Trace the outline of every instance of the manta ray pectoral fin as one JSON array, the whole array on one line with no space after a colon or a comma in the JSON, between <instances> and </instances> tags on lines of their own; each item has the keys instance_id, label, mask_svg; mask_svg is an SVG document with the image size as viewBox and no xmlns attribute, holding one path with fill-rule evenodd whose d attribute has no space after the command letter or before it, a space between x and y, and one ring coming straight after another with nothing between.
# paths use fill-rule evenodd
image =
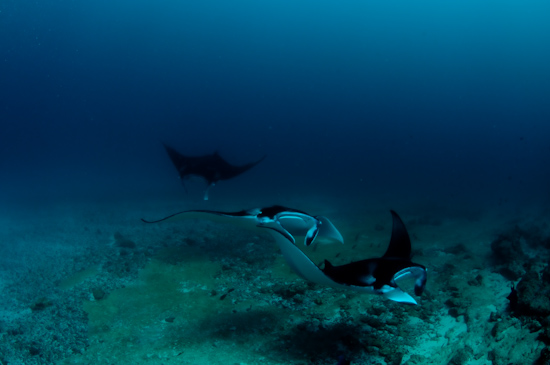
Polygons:
<instances>
[{"instance_id":1,"label":"manta ray pectoral fin","mask_svg":"<svg viewBox=\"0 0 550 365\"><path fill-rule=\"evenodd\" d=\"M402 303L414 304L415 305L417 304L416 300L410 296L410 295L403 291L399 288L393 288L395 289L386 292L381 295L391 300Z\"/></svg>"},{"instance_id":2,"label":"manta ray pectoral fin","mask_svg":"<svg viewBox=\"0 0 550 365\"><path fill-rule=\"evenodd\" d=\"M411 243L409 235L405 226L402 220L399 216L395 211L391 210L392 218L392 231L389 245L386 252L383 257L399 258L406 259L410 259L411 255Z\"/></svg>"},{"instance_id":3,"label":"manta ray pectoral fin","mask_svg":"<svg viewBox=\"0 0 550 365\"><path fill-rule=\"evenodd\" d=\"M277 233L273 233L274 238L280 249L287 263L293 271L303 278L317 284L331 286L329 287L340 288L343 286L335 282L330 278L316 265L311 261L312 260L294 244L290 240L286 239L281 235Z\"/></svg>"},{"instance_id":4,"label":"manta ray pectoral fin","mask_svg":"<svg viewBox=\"0 0 550 365\"><path fill-rule=\"evenodd\" d=\"M171 222L176 221L197 219L201 220L205 220L216 223L232 224L233 225L248 229L257 229L255 223L255 217L245 216L240 216L233 213L225 213L216 211L204 210L190 210L181 212L156 220L148 220L142 219L143 222L148 223Z\"/></svg>"},{"instance_id":5,"label":"manta ray pectoral fin","mask_svg":"<svg viewBox=\"0 0 550 365\"><path fill-rule=\"evenodd\" d=\"M317 216L316 219L320 220L319 231L319 235L323 237L331 238L343 244L344 242L343 236L341 234L338 230L332 223L329 219L323 216Z\"/></svg>"},{"instance_id":6,"label":"manta ray pectoral fin","mask_svg":"<svg viewBox=\"0 0 550 365\"><path fill-rule=\"evenodd\" d=\"M216 222L226 222L232 219L227 216L213 212L209 211L184 211L182 212L176 213L166 217L156 220L147 220L142 218L141 220L146 223L157 223L167 221L165 222L170 222L183 220L196 219L204 219Z\"/></svg>"},{"instance_id":7,"label":"manta ray pectoral fin","mask_svg":"<svg viewBox=\"0 0 550 365\"><path fill-rule=\"evenodd\" d=\"M147 220L142 218L141 220L146 223L157 223L165 221L169 222L172 221L176 221L189 219L193 219L212 218L209 216L217 217L216 215L212 215L210 212L198 211L184 211L182 212L176 213L157 220Z\"/></svg>"}]
</instances>

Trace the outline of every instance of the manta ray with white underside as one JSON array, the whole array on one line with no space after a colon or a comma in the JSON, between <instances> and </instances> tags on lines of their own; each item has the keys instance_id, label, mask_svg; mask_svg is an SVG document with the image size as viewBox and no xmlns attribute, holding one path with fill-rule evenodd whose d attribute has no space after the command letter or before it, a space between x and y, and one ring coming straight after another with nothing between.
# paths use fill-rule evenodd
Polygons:
<instances>
[{"instance_id":1,"label":"manta ray with white underside","mask_svg":"<svg viewBox=\"0 0 550 365\"><path fill-rule=\"evenodd\" d=\"M319 236L343 243L343 237L329 219L323 216L313 216L301 211L281 206L266 207L234 212L226 212L207 210L193 210L181 212L155 221L142 220L147 223L197 218L238 224L250 228L269 228L285 259L293 271L305 279L318 284L338 288L349 289L363 293L380 295L397 302L417 304L416 300L397 286L396 280L411 276L415 278L415 295L420 296L423 292L427 279L427 271L425 266L411 262L411 244L409 235L403 222L395 212L391 211L393 222L392 233L388 249L382 257L362 260L335 267L326 259L322 269L318 266L301 250L296 245L295 235L304 236L304 244L309 247Z\"/></svg>"}]
</instances>

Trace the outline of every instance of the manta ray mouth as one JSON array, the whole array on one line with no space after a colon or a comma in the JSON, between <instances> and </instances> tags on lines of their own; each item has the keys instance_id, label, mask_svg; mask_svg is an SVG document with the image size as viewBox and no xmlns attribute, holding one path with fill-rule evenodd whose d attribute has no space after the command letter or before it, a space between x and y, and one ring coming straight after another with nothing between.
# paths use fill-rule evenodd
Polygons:
<instances>
[{"instance_id":1,"label":"manta ray mouth","mask_svg":"<svg viewBox=\"0 0 550 365\"><path fill-rule=\"evenodd\" d=\"M419 266L412 266L414 267L409 267L402 270L398 272L394 275L394 282L412 277L416 279L414 287L415 295L419 296L423 293L427 280L427 269L423 267Z\"/></svg>"}]
</instances>

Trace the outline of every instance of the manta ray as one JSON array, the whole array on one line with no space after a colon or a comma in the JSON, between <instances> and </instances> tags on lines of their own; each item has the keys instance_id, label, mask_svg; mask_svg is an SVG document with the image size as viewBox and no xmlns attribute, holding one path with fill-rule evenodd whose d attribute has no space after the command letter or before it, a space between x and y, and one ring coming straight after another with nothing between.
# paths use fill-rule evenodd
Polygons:
<instances>
[{"instance_id":1,"label":"manta ray","mask_svg":"<svg viewBox=\"0 0 550 365\"><path fill-rule=\"evenodd\" d=\"M269 229L280 249L286 261L293 271L306 280L322 285L338 288L349 289L364 293L381 295L391 300L404 303L417 304L416 300L397 286L396 280L410 276L415 278L415 295L420 296L423 292L427 279L427 270L424 266L411 262L411 242L404 224L398 215L392 210L393 226L389 247L383 257L367 259L335 267L326 259L322 268L316 265L296 244L295 235L304 236L304 244L309 247L320 237L338 242L344 243L343 237L329 219L323 216L313 216L303 211L276 205L265 208L257 208L235 212L225 212L209 210L191 210L177 213L155 221L141 220L148 224L183 219L203 219L236 224L249 228Z\"/></svg>"},{"instance_id":2,"label":"manta ray","mask_svg":"<svg viewBox=\"0 0 550 365\"><path fill-rule=\"evenodd\" d=\"M209 155L197 156L185 156L166 144L163 144L170 158L177 170L180 178L184 186L184 180L192 176L198 176L204 179L208 185L204 194L204 200L208 200L209 189L219 181L233 178L247 171L265 159L265 155L258 160L244 165L236 166L229 163L220 156L218 152Z\"/></svg>"},{"instance_id":3,"label":"manta ray","mask_svg":"<svg viewBox=\"0 0 550 365\"><path fill-rule=\"evenodd\" d=\"M359 292L383 295L387 298L399 302L417 304L416 300L397 286L396 280L410 276L416 278L414 289L415 295L419 296L423 293L427 280L427 268L411 261L411 243L409 235L403 222L396 212L392 210L391 214L393 219L392 232L389 245L383 257L366 259L339 266L332 265L327 259L324 263L324 268L320 269L329 280L337 284L330 286L348 288ZM307 266L306 260L302 260L302 266Z\"/></svg>"},{"instance_id":4,"label":"manta ray","mask_svg":"<svg viewBox=\"0 0 550 365\"><path fill-rule=\"evenodd\" d=\"M177 213L158 220L152 221L141 219L146 223L156 223L164 221L172 221L184 219L205 219L216 222L230 223L247 228L257 227L269 229L274 231L294 245L296 241L293 235L304 236L304 244L309 247L318 236L332 239L343 243L343 237L327 217L321 216L313 216L299 210L288 208L278 205L265 208L256 208L234 212L225 212L210 210L190 210Z\"/></svg>"}]
</instances>

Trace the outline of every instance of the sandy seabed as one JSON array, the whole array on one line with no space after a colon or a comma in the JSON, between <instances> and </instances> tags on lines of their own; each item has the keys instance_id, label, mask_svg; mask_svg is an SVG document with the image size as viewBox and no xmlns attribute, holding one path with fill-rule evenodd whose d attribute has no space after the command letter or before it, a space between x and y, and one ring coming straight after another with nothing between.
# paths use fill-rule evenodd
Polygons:
<instances>
[{"instance_id":1,"label":"sandy seabed","mask_svg":"<svg viewBox=\"0 0 550 365\"><path fill-rule=\"evenodd\" d=\"M145 200L49 203L33 206L5 206L0 217L0 364L337 364L342 357L354 364L521 364L540 362L546 346L540 335L547 330L540 318L528 319L513 314L509 307L510 287L521 279L522 262L515 278L495 262L491 243L514 227L536 227L540 235L548 234L548 216L535 209L504 213L498 208L479 210L439 210L407 204L398 211L410 232L415 261L428 267L428 285L417 306L398 304L381 297L317 286L304 281L289 269L268 232L195 220L147 225L140 218L156 219L185 209L204 208L199 201L190 206L159 197ZM343 234L346 244L320 245L306 252L317 263L326 258L338 265L384 254L391 233L391 217L385 204L373 204L366 210L350 212L342 202L324 203L322 197L291 199L280 204L330 218ZM542 270L548 262L548 248L526 244L526 261ZM238 204L228 201L212 204L208 209L239 210L254 207L254 201ZM412 283L402 282L401 287L411 293Z\"/></svg>"}]
</instances>

